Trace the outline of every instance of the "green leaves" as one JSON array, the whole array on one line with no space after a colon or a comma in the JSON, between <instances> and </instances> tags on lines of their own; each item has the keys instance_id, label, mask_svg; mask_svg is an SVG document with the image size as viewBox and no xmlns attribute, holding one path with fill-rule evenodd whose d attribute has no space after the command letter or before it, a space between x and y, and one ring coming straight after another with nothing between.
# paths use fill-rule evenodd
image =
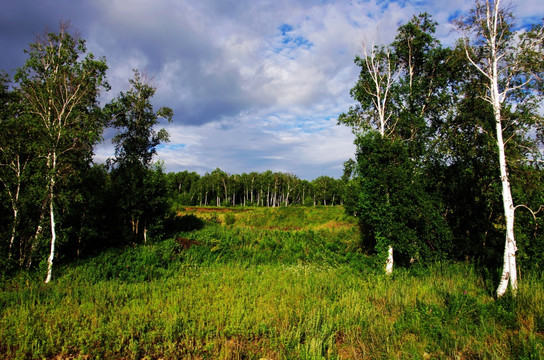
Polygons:
<instances>
[{"instance_id":1,"label":"green leaves","mask_svg":"<svg viewBox=\"0 0 544 360\"><path fill-rule=\"evenodd\" d=\"M134 78L130 80L131 87L127 92L123 92L112 102L106 106L105 110L110 120L110 125L119 130L113 140L116 152L116 161L120 166L138 163L147 168L151 163L152 158L156 153L156 146L163 142L168 141L168 133L163 129L156 131L153 127L158 124L159 118L165 118L168 122L172 121L173 113L172 109L164 107L155 112L151 103L151 99L154 95L156 90L143 75L134 69Z\"/></svg>"},{"instance_id":2,"label":"green leaves","mask_svg":"<svg viewBox=\"0 0 544 360\"><path fill-rule=\"evenodd\" d=\"M369 251L375 247L381 257L388 246L392 245L401 260L407 263L412 258L439 259L447 254L451 245L451 236L444 218L440 214L441 204L427 191L425 175L410 156L409 144L399 140L386 138L375 132L358 137L356 141L357 174L359 183L359 194L358 211L365 234L363 242Z\"/></svg>"},{"instance_id":3,"label":"green leaves","mask_svg":"<svg viewBox=\"0 0 544 360\"><path fill-rule=\"evenodd\" d=\"M166 215L168 201L166 197L167 191L166 178L161 166L151 169L152 159L156 152L156 148L160 143L168 141L169 135L164 128L157 132L153 127L158 124L160 118L164 118L168 121L172 121L173 111L169 108L164 107L155 112L151 100L156 91L145 76L134 70L134 78L129 80L131 87L127 92L121 92L119 96L106 106L105 112L111 126L119 130L113 139L116 157L113 162L114 166L112 176L116 197L118 223L121 228L126 228L130 224L133 241L146 240L148 230L157 235L162 232L163 221Z\"/></svg>"},{"instance_id":4,"label":"green leaves","mask_svg":"<svg viewBox=\"0 0 544 360\"><path fill-rule=\"evenodd\" d=\"M40 243L45 217L46 202L49 206L51 240L50 269L55 255L56 224L55 217L56 195L69 183L68 178L83 170L90 163L93 146L100 140L104 125L101 119L98 98L101 91L109 87L105 79L107 67L104 59L96 60L92 54L86 53L85 40L68 33L68 24L62 24L58 33L49 33L38 38L27 50L28 58L25 63L15 74L14 96L10 102L10 119L2 123L3 130L10 129L2 134L10 137L2 141L3 154L2 163L17 164L18 169L7 181L7 188L19 190L21 195L13 204L14 219L19 215L22 223L20 227L14 226L12 234L17 235L17 241L10 241L18 246L20 266L30 266L37 250L42 250L45 244Z\"/></svg>"},{"instance_id":5,"label":"green leaves","mask_svg":"<svg viewBox=\"0 0 544 360\"><path fill-rule=\"evenodd\" d=\"M541 25L514 32L511 27L513 17L507 10L501 10L497 24L485 23L485 15L492 6L487 2L477 1L475 8L467 18L461 19L459 26L475 41L460 43L455 49L442 47L434 35L436 24L427 13L415 16L407 23L399 27L394 41L388 45L371 47L354 60L361 70L351 95L357 104L339 117L339 124L348 125L357 136L356 167L353 180L349 180L350 164L346 166L345 182L347 198L358 192L357 203L346 200L347 211L360 217L364 243L371 249L376 245L386 250L388 243L412 256L433 257L447 255L461 258L467 256L492 261L500 256L498 233L493 224L502 223L495 112L490 102L490 79L491 51L486 41L494 30L499 34L496 49L499 55L498 68L499 90L504 97L500 112L510 175L515 180L528 173L524 167L536 167L543 157L539 146L544 140L544 120L539 112L542 98L544 66L544 31ZM521 198L526 184L517 186L513 180L515 197ZM523 179L524 184L530 183L535 180Z\"/></svg>"}]
</instances>

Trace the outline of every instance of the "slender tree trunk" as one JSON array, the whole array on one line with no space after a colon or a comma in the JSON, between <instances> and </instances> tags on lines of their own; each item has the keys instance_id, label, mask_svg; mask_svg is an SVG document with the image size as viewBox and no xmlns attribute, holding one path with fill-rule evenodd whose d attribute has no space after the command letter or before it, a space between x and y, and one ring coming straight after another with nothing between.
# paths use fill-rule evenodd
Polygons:
<instances>
[{"instance_id":1,"label":"slender tree trunk","mask_svg":"<svg viewBox=\"0 0 544 360\"><path fill-rule=\"evenodd\" d=\"M147 226L144 226L143 233L144 241L144 245L147 241Z\"/></svg>"},{"instance_id":2,"label":"slender tree trunk","mask_svg":"<svg viewBox=\"0 0 544 360\"><path fill-rule=\"evenodd\" d=\"M12 206L13 214L13 220L10 239L8 253L8 259L11 259L12 253L13 244L15 243L16 234L16 230L18 225L19 219L19 199L21 187L22 179L22 173L27 163L26 161L22 167L21 166L20 155L15 155L16 160L11 164L10 168L15 171L16 181L16 186L15 193L13 194L8 184L8 182L1 178L0 179L7 191Z\"/></svg>"},{"instance_id":3,"label":"slender tree trunk","mask_svg":"<svg viewBox=\"0 0 544 360\"><path fill-rule=\"evenodd\" d=\"M394 263L393 258L393 250L392 246L389 246L388 251L388 256L386 260L385 272L387 275L391 275L393 271L393 267Z\"/></svg>"},{"instance_id":4,"label":"slender tree trunk","mask_svg":"<svg viewBox=\"0 0 544 360\"><path fill-rule=\"evenodd\" d=\"M386 261L385 267L385 271L386 275L391 275L393 272L394 267L394 263L393 248L391 244L389 244L388 249L388 255ZM388 205L390 204L389 193L389 191L387 191L386 196L387 196L387 200L386 200Z\"/></svg>"},{"instance_id":5,"label":"slender tree trunk","mask_svg":"<svg viewBox=\"0 0 544 360\"><path fill-rule=\"evenodd\" d=\"M8 259L11 259L12 252L12 248L15 240L17 224L18 220L18 210L19 209L15 208L13 210L13 216L14 216L11 233L9 246L8 253Z\"/></svg>"},{"instance_id":6,"label":"slender tree trunk","mask_svg":"<svg viewBox=\"0 0 544 360\"><path fill-rule=\"evenodd\" d=\"M25 266L28 270L32 264L33 256L38 246L38 239L41 234L43 230L42 223L45 217L46 208L47 202L43 200L40 210L40 214L36 229L36 230L30 241L30 249L28 250L28 254L24 254L24 250L27 246L27 244L24 244L22 238L20 238L20 258L19 262L21 267Z\"/></svg>"},{"instance_id":7,"label":"slender tree trunk","mask_svg":"<svg viewBox=\"0 0 544 360\"><path fill-rule=\"evenodd\" d=\"M12 248L15 241L17 225L18 223L18 211L19 213L18 206L18 201L20 190L20 179L18 175L16 192L15 193L15 197L13 197L10 190L8 188L8 193L10 197L12 203L13 217L13 221L12 226L9 246L8 253L8 259L11 259L12 252Z\"/></svg>"},{"instance_id":8,"label":"slender tree trunk","mask_svg":"<svg viewBox=\"0 0 544 360\"><path fill-rule=\"evenodd\" d=\"M244 192L243 204L244 208L246 206L246 202L249 196L249 190L247 186L247 182L245 185Z\"/></svg>"},{"instance_id":9,"label":"slender tree trunk","mask_svg":"<svg viewBox=\"0 0 544 360\"><path fill-rule=\"evenodd\" d=\"M493 107L496 127L496 138L499 155L500 172L504 213L506 225L506 232L505 247L503 263L503 269L500 282L496 292L498 298L505 294L508 287L508 283L510 283L514 296L517 290L517 279L516 256L517 247L514 234L514 208L506 160L505 149L501 117L502 100L504 100L506 93L504 89L502 94L499 89L499 59L497 39L498 33L496 26L499 16L499 3L496 2L493 16L488 12L487 18L492 20L492 33L489 39L489 43L491 50L491 55L489 61L491 66L489 70L488 76L490 80L489 95L490 102Z\"/></svg>"},{"instance_id":10,"label":"slender tree trunk","mask_svg":"<svg viewBox=\"0 0 544 360\"><path fill-rule=\"evenodd\" d=\"M386 261L385 268L385 272L387 275L391 275L393 273L394 265L393 248L391 244L389 244L388 249L388 255ZM380 133L383 138L385 135L385 123L386 121L384 108L379 112L379 116L381 125ZM387 203L389 203L389 193L387 193ZM410 89L411 87L411 82L412 80L410 78Z\"/></svg>"},{"instance_id":11,"label":"slender tree trunk","mask_svg":"<svg viewBox=\"0 0 544 360\"><path fill-rule=\"evenodd\" d=\"M274 188L273 199L273 207L276 207L277 203L277 180L275 180Z\"/></svg>"},{"instance_id":12,"label":"slender tree trunk","mask_svg":"<svg viewBox=\"0 0 544 360\"><path fill-rule=\"evenodd\" d=\"M502 134L502 127L500 115L500 103L496 107L494 103L494 108L496 123L497 143L499 151L499 158L503 203L506 226L506 232L505 247L503 263L503 269L500 282L496 293L499 298L504 295L508 287L509 282L515 296L517 289L516 253L517 249L514 233L514 208L507 168L503 137Z\"/></svg>"},{"instance_id":13,"label":"slender tree trunk","mask_svg":"<svg viewBox=\"0 0 544 360\"><path fill-rule=\"evenodd\" d=\"M55 254L56 234L55 222L54 211L54 193L55 179L54 175L51 175L50 180L49 189L50 219L51 235L51 239L50 254L48 260L48 268L45 283L49 283L52 277L53 263L54 258ZM56 163L56 154L52 154L52 169L55 169Z\"/></svg>"}]
</instances>

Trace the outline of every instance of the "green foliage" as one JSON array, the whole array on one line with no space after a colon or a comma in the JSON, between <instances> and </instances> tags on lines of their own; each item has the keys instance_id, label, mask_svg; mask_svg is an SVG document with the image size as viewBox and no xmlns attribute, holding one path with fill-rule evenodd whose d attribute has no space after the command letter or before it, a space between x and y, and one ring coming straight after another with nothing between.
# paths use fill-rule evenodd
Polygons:
<instances>
[{"instance_id":1,"label":"green foliage","mask_svg":"<svg viewBox=\"0 0 544 360\"><path fill-rule=\"evenodd\" d=\"M51 231L49 271L55 258L54 248L58 222L54 217L62 218L63 214L57 207L63 200L57 198L58 194L71 192L75 197L79 196L77 186L67 189L73 183L79 184L91 160L93 146L100 140L104 126L100 113L98 99L101 92L109 88L105 78L107 67L104 59L95 59L93 55L87 52L84 40L69 33L67 24L61 24L59 32L52 32L38 38L25 53L29 56L23 66L17 70L13 80L13 91L2 93L1 120L2 133L0 141L0 163L3 188L8 195L13 216L10 221L9 237L7 251L1 253L21 268L27 268L44 258L46 244L45 231ZM59 242L63 240L60 231L69 229L59 228ZM46 225L48 217L55 227Z\"/></svg>"},{"instance_id":2,"label":"green foliage","mask_svg":"<svg viewBox=\"0 0 544 360\"><path fill-rule=\"evenodd\" d=\"M425 12L399 27L394 41L388 46L375 46L365 49L364 57L356 57L355 62L361 69L357 82L350 92L357 104L339 117L339 123L349 126L356 135L356 167L352 160L345 163L343 182L345 211L360 218L363 245L368 249L375 249L383 261L389 245L393 245L396 261L449 258L472 259L484 266L497 267L502 256L504 245L504 221L497 148L495 115L490 104L488 79L468 61L466 48L461 43L455 48L443 48L434 35L437 23ZM518 255L524 267L542 268L539 247L542 243L538 225L542 220L531 216L542 204L540 170L537 164L541 156L540 136L542 117L539 113L541 82L538 74L542 72L542 26L535 26L529 31L517 34L510 29L511 14L502 12L499 23L502 59L500 77L501 88L508 92L501 109L502 135L507 140L506 155L515 204L521 204L516 213L516 234L524 248L518 247ZM486 28L484 3L479 2L469 17L460 20L461 27L475 31L478 47L485 43ZM472 59L485 67L489 47L479 47L479 52L468 49Z\"/></svg>"},{"instance_id":3,"label":"green foliage","mask_svg":"<svg viewBox=\"0 0 544 360\"><path fill-rule=\"evenodd\" d=\"M393 246L397 260L406 265L411 259L422 260L439 259L445 257L450 250L451 236L445 220L440 213L440 205L426 190L422 175L410 157L408 148L404 142L385 138L376 132L357 137L357 174L359 178L360 190L358 208L361 224L365 237L363 241L366 248L371 249L377 246L377 252L383 259L389 245Z\"/></svg>"},{"instance_id":4,"label":"green foliage","mask_svg":"<svg viewBox=\"0 0 544 360\"><path fill-rule=\"evenodd\" d=\"M170 216L166 218L165 228L168 234L180 232L189 232L195 230L199 230L203 228L205 224L203 219L200 218L193 214L190 214L179 216L175 214L170 214Z\"/></svg>"},{"instance_id":5,"label":"green foliage","mask_svg":"<svg viewBox=\"0 0 544 360\"><path fill-rule=\"evenodd\" d=\"M168 140L168 134L163 128L157 132L154 128L160 118L164 118L171 122L173 114L172 110L168 108L161 108L155 112L151 103L151 99L154 95L156 90L138 71L134 69L134 78L130 80L131 87L127 92L123 92L115 99L105 107L104 112L110 120L110 125L120 130L112 140L115 145L116 158L109 162L112 168L112 180L116 201L116 208L119 227L122 231L123 237L127 241L137 242L146 241L147 231L150 230L150 236L160 237L163 227L162 222L165 218L168 206L167 195L167 180L161 164L156 164L152 169L152 158L156 153L156 148L159 144Z\"/></svg>"},{"instance_id":6,"label":"green foliage","mask_svg":"<svg viewBox=\"0 0 544 360\"><path fill-rule=\"evenodd\" d=\"M55 152L59 158L59 165L62 158L61 154L70 154L70 150L75 151L85 150L90 152L92 146L100 140L104 125L99 115L98 98L101 90L110 88L105 79L107 67L104 59L96 60L93 55L87 52L84 40L67 32L68 25L61 25L59 33L49 33L30 45L29 50L25 51L28 55L25 65L17 70L14 80L19 85L23 108L23 113L28 115L37 136L35 143L44 155Z\"/></svg>"},{"instance_id":7,"label":"green foliage","mask_svg":"<svg viewBox=\"0 0 544 360\"><path fill-rule=\"evenodd\" d=\"M335 231L327 230L314 231L310 230L303 231L265 230L240 227L225 227L218 224L210 224L200 231L188 233L179 233L180 237L189 239L196 244L183 252L183 258L193 264L237 263L248 266L271 264L299 264L314 263L335 265L336 264L349 264L362 270L371 262L365 257L357 252L358 242L356 229Z\"/></svg>"},{"instance_id":8,"label":"green foliage","mask_svg":"<svg viewBox=\"0 0 544 360\"><path fill-rule=\"evenodd\" d=\"M191 206L245 206L280 207L294 205L314 206L319 205L341 205L343 201L343 185L341 181L327 176L321 176L311 181L301 180L295 174L267 171L260 173L255 172L239 174L229 174L217 168L211 172L200 176L194 172L184 171L167 175L169 195L176 207Z\"/></svg>"},{"instance_id":9,"label":"green foliage","mask_svg":"<svg viewBox=\"0 0 544 360\"><path fill-rule=\"evenodd\" d=\"M271 208L254 208L237 213L236 219L239 226L243 226L270 229L295 230L310 229L317 229L325 227L337 227L350 226L354 219L349 217L344 217L344 209L338 206L330 207L318 206L306 207L295 206L291 207Z\"/></svg>"},{"instance_id":10,"label":"green foliage","mask_svg":"<svg viewBox=\"0 0 544 360\"><path fill-rule=\"evenodd\" d=\"M111 125L115 128L121 130L112 140L115 145L116 161L121 166L134 166L138 164L146 168L151 164L152 157L156 152L156 146L163 142L168 142L168 133L163 129L155 131L153 127L158 124L158 119L163 118L171 122L174 113L168 108L161 108L155 113L150 99L155 95L156 89L150 84L147 78L134 69L134 78L129 80L131 87L127 92L123 92L113 101L106 106L105 111L107 115L111 120Z\"/></svg>"}]
</instances>

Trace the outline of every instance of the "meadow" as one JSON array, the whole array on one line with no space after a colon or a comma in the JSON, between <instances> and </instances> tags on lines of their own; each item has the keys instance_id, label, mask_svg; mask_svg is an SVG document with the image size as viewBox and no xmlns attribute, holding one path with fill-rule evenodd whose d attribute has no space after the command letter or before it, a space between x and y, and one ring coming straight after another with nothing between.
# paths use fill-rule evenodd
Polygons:
<instances>
[{"instance_id":1,"label":"meadow","mask_svg":"<svg viewBox=\"0 0 544 360\"><path fill-rule=\"evenodd\" d=\"M7 359L414 359L544 359L544 281L542 274L522 273L518 297L493 298L493 274L468 263L441 262L430 265L417 264L409 268L396 268L393 276L385 276L371 257L361 253L356 220L345 216L341 207L291 207L287 208L180 208L178 215L183 229L175 237L123 249L111 249L97 256L59 267L53 283L44 284L41 273L25 272L2 280L0 287L0 358Z\"/></svg>"}]
</instances>

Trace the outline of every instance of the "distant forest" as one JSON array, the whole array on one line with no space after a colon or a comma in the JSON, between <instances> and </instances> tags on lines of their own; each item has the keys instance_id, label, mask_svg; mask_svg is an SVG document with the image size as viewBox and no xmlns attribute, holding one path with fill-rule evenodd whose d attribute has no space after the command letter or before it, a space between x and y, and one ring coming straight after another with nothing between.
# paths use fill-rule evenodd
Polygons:
<instances>
[{"instance_id":1,"label":"distant forest","mask_svg":"<svg viewBox=\"0 0 544 360\"><path fill-rule=\"evenodd\" d=\"M218 168L213 171L202 176L194 172L186 171L166 174L167 183L170 196L175 202L182 205L205 206L253 206L274 207L294 205L314 206L319 205L342 205L344 200L344 188L348 178L337 179L327 176L321 176L311 181L300 179L294 174L278 172L274 172L270 170L260 173L255 172L231 175Z\"/></svg>"}]
</instances>

